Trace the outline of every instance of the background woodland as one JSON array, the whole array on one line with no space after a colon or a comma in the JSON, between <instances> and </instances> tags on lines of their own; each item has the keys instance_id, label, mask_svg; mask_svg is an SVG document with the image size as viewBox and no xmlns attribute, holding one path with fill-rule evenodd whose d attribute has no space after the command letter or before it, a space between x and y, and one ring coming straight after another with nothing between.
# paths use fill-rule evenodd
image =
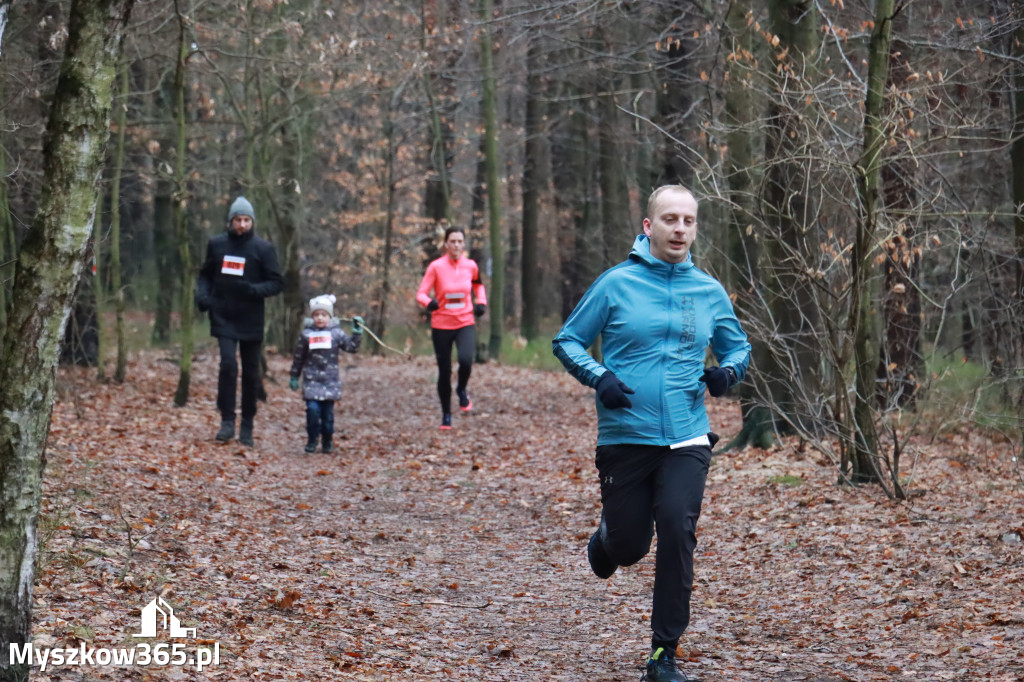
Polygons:
<instances>
[{"instance_id":1,"label":"background woodland","mask_svg":"<svg viewBox=\"0 0 1024 682\"><path fill-rule=\"evenodd\" d=\"M619 679L634 667L634 644L617 636L642 623L643 568L607 592L592 586L580 596L556 572L584 572L579 548L594 524L594 482L583 473L592 451L592 395L566 375L513 365L552 366L549 338L595 276L629 252L651 188L684 183L702 200L696 262L724 282L754 347L753 367L732 401L712 401L713 428L736 438L718 450L706 525L706 576L708 631L695 628L685 662L736 679L888 679L901 674L938 679L1020 679L1021 448L1024 443L1024 14L1019 3L873 0L462 2L319 2L315 0L0 0L0 644L117 638L135 623L139 597L170 591L196 615L223 614L210 628L235 656L225 680L313 676L311 659L361 679L388 670L448 674L463 664L493 679L536 679L538 669L561 671L566 679ZM340 316L361 314L390 348L425 351L427 328L412 293L447 224L462 225L489 287L480 355L479 406L449 441L423 429L434 380L431 358L356 357L347 448L334 459L293 466L301 417L277 381L310 294L336 293ZM288 285L272 302L268 333L266 431L251 451L217 447L199 432L212 413L212 366L191 294L204 242L224 227L226 205L242 192L257 206L257 230L277 245ZM271 629L307 634L292 664L248 628L256 594ZM514 579L462 580L498 569L503 553L536 569L534 588L519 590ZM554 636L579 631L586 640L600 643L569 663ZM424 620L424 609L480 612L484 620L447 630L452 619ZM435 532L481 544L460 556L437 550ZM0 680L24 680L30 666L0 659ZM230 546L203 517L236 523ZM377 588L398 575L393 595Z\"/></svg>"},{"instance_id":2,"label":"background woodland","mask_svg":"<svg viewBox=\"0 0 1024 682\"><path fill-rule=\"evenodd\" d=\"M687 2L604 0L545 2L413 0L402 2L139 0L133 10L114 89L110 144L91 249L94 267L82 276L64 350L65 360L89 363L123 381L133 325L147 344L182 344L178 404L186 402L196 320L190 291L205 240L223 228L227 203L242 192L257 205L257 231L275 243L286 271L287 291L272 301L267 343L287 350L310 295L332 291L340 315L362 314L385 342L405 348L423 348L425 326L412 294L446 224L465 226L471 254L483 267L491 303L482 334L482 357L546 357L548 339L597 274L629 253L650 190L663 183L685 183L702 199L697 263L726 283L755 348L752 377L739 389L745 424L739 441L764 445L789 432L829 457L843 482L875 481L894 499L907 496L905 475L924 408L977 425L1017 457L1024 411L1024 216L1023 17L1019 3L809 0ZM15 295L14 265L41 195L43 135L66 38L68 1L5 2L0 71L0 333Z\"/></svg>"}]
</instances>

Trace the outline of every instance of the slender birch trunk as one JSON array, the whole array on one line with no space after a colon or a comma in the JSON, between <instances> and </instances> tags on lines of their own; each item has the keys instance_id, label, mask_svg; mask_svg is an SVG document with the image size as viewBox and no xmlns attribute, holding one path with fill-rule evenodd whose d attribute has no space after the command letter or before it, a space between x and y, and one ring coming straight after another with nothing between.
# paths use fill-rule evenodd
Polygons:
<instances>
[{"instance_id":1,"label":"slender birch trunk","mask_svg":"<svg viewBox=\"0 0 1024 682\"><path fill-rule=\"evenodd\" d=\"M134 0L74 0L70 8L67 45L44 139L42 191L36 215L21 248L16 270L13 306L0 364L0 652L0 681L27 680L28 665L11 662L7 654L12 643L28 643L31 633L30 623L44 452L53 405L56 365L75 287L81 274L95 217L99 193L98 182L109 134L109 113L123 35Z\"/></svg>"}]
</instances>

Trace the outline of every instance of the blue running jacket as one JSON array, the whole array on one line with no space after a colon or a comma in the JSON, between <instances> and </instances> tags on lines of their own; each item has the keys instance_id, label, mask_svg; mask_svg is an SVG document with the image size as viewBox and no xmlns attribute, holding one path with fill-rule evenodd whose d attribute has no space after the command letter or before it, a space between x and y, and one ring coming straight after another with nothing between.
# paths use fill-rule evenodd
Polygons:
<instances>
[{"instance_id":1,"label":"blue running jacket","mask_svg":"<svg viewBox=\"0 0 1024 682\"><path fill-rule=\"evenodd\" d=\"M706 386L699 381L705 366L706 351L709 345L720 366L733 368L738 380L742 380L749 364L751 347L736 317L727 293L719 282L694 266L691 257L679 264L669 264L651 256L647 235L639 235L627 260L603 273L596 279L553 340L553 352L574 378L593 389L604 372L611 371L636 393L629 396L633 408L607 409L596 399L598 419L598 445L627 443L632 444L671 445L706 434L710 429L704 403ZM596 361L586 352L600 334L604 365Z\"/></svg>"}]
</instances>

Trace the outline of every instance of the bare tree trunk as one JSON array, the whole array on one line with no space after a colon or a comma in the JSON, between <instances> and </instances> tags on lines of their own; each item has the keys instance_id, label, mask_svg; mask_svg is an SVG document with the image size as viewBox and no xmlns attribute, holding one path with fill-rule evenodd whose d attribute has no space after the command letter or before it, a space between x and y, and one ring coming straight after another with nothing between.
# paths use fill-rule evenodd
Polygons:
<instances>
[{"instance_id":1,"label":"bare tree trunk","mask_svg":"<svg viewBox=\"0 0 1024 682\"><path fill-rule=\"evenodd\" d=\"M692 57L700 53L700 48L686 31L666 28L670 32L659 51L654 91L657 111L657 122L669 135L658 135L653 162L646 175L648 180L640 193L643 198L658 186L668 184L680 184L690 187L694 180L693 168L671 138L684 139L687 131L698 125L692 117L684 115L690 111L694 100L693 88L690 84L694 69ZM685 14L694 3L675 0L663 5L664 9L660 11L660 26L674 27L677 17ZM637 40L644 39L637 35ZM642 167L638 172L643 173Z\"/></svg>"},{"instance_id":2,"label":"bare tree trunk","mask_svg":"<svg viewBox=\"0 0 1024 682\"><path fill-rule=\"evenodd\" d=\"M864 148L857 165L859 210L854 247L851 256L851 300L849 325L854 343L856 386L852 427L852 443L848 446L853 482L880 481L879 470L874 464L878 455L878 442L875 423L876 385L880 324L876 308L878 279L873 263L878 244L879 220L882 215L881 196L881 171L883 164L883 149L887 133L884 96L890 55L889 48L893 14L894 0L877 0L875 22L869 47L867 92L865 104ZM893 483L898 487L898 472L893 471Z\"/></svg>"},{"instance_id":3,"label":"bare tree trunk","mask_svg":"<svg viewBox=\"0 0 1024 682\"><path fill-rule=\"evenodd\" d=\"M174 4L179 28L179 37L174 80L174 116L176 135L176 145L173 180L175 189L172 205L172 215L180 263L180 292L181 352L179 364L179 379L174 398L174 404L179 407L187 404L190 392L191 368L194 343L194 303L191 295L194 285L193 260L186 211L188 196L186 173L187 135L185 82L188 51L188 42L186 34L187 19L179 6L179 0L175 0Z\"/></svg>"},{"instance_id":4,"label":"bare tree trunk","mask_svg":"<svg viewBox=\"0 0 1024 682\"><path fill-rule=\"evenodd\" d=\"M492 271L489 296L490 338L488 346L490 359L499 358L502 343L504 316L504 292L505 265L501 216L498 146L496 79L493 62L493 47L489 25L493 12L493 0L480 0L479 15L481 21L480 32L480 49L483 84L482 106L485 126L484 137L484 153L487 172L487 192L489 212L489 230Z\"/></svg>"},{"instance_id":5,"label":"bare tree trunk","mask_svg":"<svg viewBox=\"0 0 1024 682\"><path fill-rule=\"evenodd\" d=\"M174 188L164 169L164 164L157 161L156 176L152 218L155 261L157 272L157 290L155 296L154 326L152 332L152 344L163 346L169 343L171 336L171 318L174 302L174 293L177 288L175 246L172 232L174 228L172 214L173 194ZM160 125L160 150L173 148L173 140L170 135L171 122L165 118L167 112L172 111L174 99L172 75L164 74L159 81L153 116L163 121Z\"/></svg>"},{"instance_id":6,"label":"bare tree trunk","mask_svg":"<svg viewBox=\"0 0 1024 682\"><path fill-rule=\"evenodd\" d=\"M8 283L12 278L16 253L16 242L14 221L11 216L10 207L10 199L6 182L0 182L0 344L7 328L8 290ZM0 177L7 177L6 155L0 153ZM7 3L2 6L3 15L0 19L6 22ZM0 132L0 146L4 141L4 135ZM0 83L0 98L2 98L3 87Z\"/></svg>"},{"instance_id":7,"label":"bare tree trunk","mask_svg":"<svg viewBox=\"0 0 1024 682\"><path fill-rule=\"evenodd\" d=\"M756 182L751 169L755 168L754 149L760 135L757 121L760 103L751 79L758 77L754 54L753 32L747 21L752 5L751 0L736 0L728 9L726 24L731 41L733 58L728 61L725 100L725 123L727 127L727 153L726 160L729 197L732 205L727 245L729 267L725 269L724 285L736 298L736 312L745 325L755 318L759 302L755 294L755 283L760 281L759 263L763 234L754 232L755 225L759 225L754 190ZM739 385L739 394L743 427L737 437L721 449L741 448L749 444L763 448L770 447L774 441L774 431L770 410L758 404L754 378L760 368L755 363L749 370L750 378Z\"/></svg>"},{"instance_id":8,"label":"bare tree trunk","mask_svg":"<svg viewBox=\"0 0 1024 682\"><path fill-rule=\"evenodd\" d=\"M630 215L629 194L626 176L627 161L619 139L624 135L618 123L619 115L614 96L615 84L609 78L603 84L607 92L599 95L598 101L599 115L598 127L600 158L601 211L603 228L603 266L607 267L624 259L629 252L640 227L632 222Z\"/></svg>"},{"instance_id":9,"label":"bare tree trunk","mask_svg":"<svg viewBox=\"0 0 1024 682\"><path fill-rule=\"evenodd\" d=\"M918 279L921 258L916 236L916 221L910 217L910 210L917 202L917 193L914 181L917 163L910 150L911 139L908 135L910 120L902 109L901 97L889 93L886 108L893 127L882 175L885 211L895 213L890 233L884 244L886 255L881 304L882 312L881 355L877 370L883 409L914 405L924 365L921 349L921 294ZM908 62L912 47L894 36L889 50L892 55L888 80L890 93L906 91L910 85L911 72ZM907 26L907 13L905 9L899 14L893 33ZM900 213L907 217L898 219Z\"/></svg>"},{"instance_id":10,"label":"bare tree trunk","mask_svg":"<svg viewBox=\"0 0 1024 682\"><path fill-rule=\"evenodd\" d=\"M571 247L566 250L569 256L566 286L563 292L563 319L567 318L592 283L604 269L603 234L594 188L596 184L596 155L595 144L590 135L591 107L593 100L589 98L570 119L568 141L568 190L566 194L572 214L573 230L565 236L572 240ZM556 195L564 196L561 189Z\"/></svg>"},{"instance_id":11,"label":"bare tree trunk","mask_svg":"<svg viewBox=\"0 0 1024 682\"><path fill-rule=\"evenodd\" d=\"M97 380L101 382L106 380L104 357L103 328L103 308L105 300L105 293L103 284L102 241L102 219L99 228L93 230L93 280L95 315L95 340L97 376Z\"/></svg>"},{"instance_id":12,"label":"bare tree trunk","mask_svg":"<svg viewBox=\"0 0 1024 682\"><path fill-rule=\"evenodd\" d=\"M767 176L764 209L770 234L766 235L766 253L760 264L765 285L769 292L766 296L770 315L763 338L753 338L753 361L761 370L765 392L769 393L778 428L814 419L802 409L801 395L816 395L814 366L819 356L816 348L817 320L810 284L795 255L814 251L813 238L814 208L808 184L810 174L808 146L813 125L805 103L814 80L813 60L820 42L817 10L813 0L772 0L769 5L772 28L779 38L780 66L766 144Z\"/></svg>"},{"instance_id":13,"label":"bare tree trunk","mask_svg":"<svg viewBox=\"0 0 1024 682\"><path fill-rule=\"evenodd\" d=\"M381 256L381 266L382 274L378 310L376 318L377 333L382 338L385 333L387 306L391 291L391 264L393 231L396 209L395 156L397 152L394 131L393 113L392 108L399 96L397 89L384 112L383 131L386 145L385 172L385 219L383 227L383 250ZM378 355L383 354L384 349L379 343L373 346L373 354Z\"/></svg>"},{"instance_id":14,"label":"bare tree trunk","mask_svg":"<svg viewBox=\"0 0 1024 682\"><path fill-rule=\"evenodd\" d=\"M98 364L98 286L97 275L92 268L96 261L95 242L89 242L86 258L87 266L83 270L72 300L72 310L65 328L65 334L60 359L60 364L70 364L85 367L91 367Z\"/></svg>"},{"instance_id":15,"label":"bare tree trunk","mask_svg":"<svg viewBox=\"0 0 1024 682\"><path fill-rule=\"evenodd\" d=\"M1016 286L1012 299L1014 306L1013 317L1016 321L1016 359L1019 364L1024 356L1024 68L1019 61L1015 67L1012 99L1014 108L1013 129L1011 153L1012 161L1012 182L1013 200L1016 211L1014 222L1015 234L1016 269ZM1021 434L1021 445L1024 450L1024 387L1020 387L1017 400L1018 416L1018 428ZM1014 54L1019 59L1024 57L1024 23L1020 23L1014 34Z\"/></svg>"},{"instance_id":16,"label":"bare tree trunk","mask_svg":"<svg viewBox=\"0 0 1024 682\"><path fill-rule=\"evenodd\" d=\"M525 153L522 194L522 250L521 273L522 303L521 334L528 340L534 340L539 334L540 312L540 275L538 265L538 231L540 194L543 181L544 146L542 114L540 66L541 62L541 45L537 36L531 38L527 56L527 82L525 124Z\"/></svg>"},{"instance_id":17,"label":"bare tree trunk","mask_svg":"<svg viewBox=\"0 0 1024 682\"><path fill-rule=\"evenodd\" d=\"M449 177L449 164L447 144L451 134L449 124L443 122L434 91L434 73L426 71L423 76L423 87L428 100L430 120L431 140L430 158L437 177L428 179L425 191L425 206L427 215L436 223L445 220L448 224L452 224L451 206L451 185ZM422 53L427 54L427 38L428 24L436 24L436 17L430 16L428 21L427 1L421 0L420 6L421 14L421 25L420 44Z\"/></svg>"},{"instance_id":18,"label":"bare tree trunk","mask_svg":"<svg viewBox=\"0 0 1024 682\"><path fill-rule=\"evenodd\" d=\"M117 355L114 379L119 384L124 382L126 375L127 349L125 323L125 294L122 281L122 268L120 246L121 223L120 200L120 191L125 155L125 145L130 66L125 62L122 66L119 76L120 84L120 106L117 110L117 139L114 157L114 166L111 187L110 263L111 275L111 287L114 295L116 320L115 329Z\"/></svg>"},{"instance_id":19,"label":"bare tree trunk","mask_svg":"<svg viewBox=\"0 0 1024 682\"><path fill-rule=\"evenodd\" d=\"M28 665L9 662L10 644L29 642L37 524L45 447L53 405L56 364L73 292L84 265L84 256L94 223L98 198L98 178L104 161L113 84L124 31L134 0L74 0L70 9L67 44L44 142L44 182L38 209L18 259L11 324L5 337L0 372L0 652L0 680L27 680Z\"/></svg>"}]
</instances>

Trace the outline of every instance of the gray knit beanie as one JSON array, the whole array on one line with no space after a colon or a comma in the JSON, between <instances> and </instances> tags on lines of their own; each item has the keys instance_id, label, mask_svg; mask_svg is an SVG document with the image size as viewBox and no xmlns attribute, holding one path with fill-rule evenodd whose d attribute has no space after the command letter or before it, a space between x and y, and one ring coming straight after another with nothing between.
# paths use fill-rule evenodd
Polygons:
<instances>
[{"instance_id":1,"label":"gray knit beanie","mask_svg":"<svg viewBox=\"0 0 1024 682\"><path fill-rule=\"evenodd\" d=\"M228 216L228 223L230 224L234 217L241 215L249 216L255 222L254 210L252 204L243 196L238 196L231 205Z\"/></svg>"},{"instance_id":2,"label":"gray knit beanie","mask_svg":"<svg viewBox=\"0 0 1024 682\"><path fill-rule=\"evenodd\" d=\"M333 306L337 299L333 294L327 294L314 297L309 301L310 314L318 310L324 311L333 317Z\"/></svg>"}]
</instances>

